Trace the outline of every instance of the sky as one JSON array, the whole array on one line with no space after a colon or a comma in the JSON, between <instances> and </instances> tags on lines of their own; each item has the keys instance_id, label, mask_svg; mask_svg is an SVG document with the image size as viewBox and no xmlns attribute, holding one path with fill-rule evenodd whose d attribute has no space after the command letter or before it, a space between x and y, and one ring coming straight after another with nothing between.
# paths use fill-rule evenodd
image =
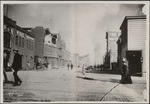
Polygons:
<instances>
[{"instance_id":1,"label":"sky","mask_svg":"<svg viewBox=\"0 0 150 104\"><path fill-rule=\"evenodd\" d=\"M94 52L95 48L99 53L99 56L97 56L101 61L102 63L102 58L104 55L106 51L106 41L105 37L107 31L115 31L119 32L120 30L119 29L122 23L125 16L127 16L136 15L139 7L139 4L16 4L12 4L8 6L8 16L12 19L17 21L17 25L18 25L22 27L31 27L42 26L45 28L49 28L49 29L52 33L56 33L60 32L61 37L66 43L66 49L73 53L78 53L81 55L90 54L93 61L94 59ZM144 12L146 11L144 8Z\"/></svg>"}]
</instances>

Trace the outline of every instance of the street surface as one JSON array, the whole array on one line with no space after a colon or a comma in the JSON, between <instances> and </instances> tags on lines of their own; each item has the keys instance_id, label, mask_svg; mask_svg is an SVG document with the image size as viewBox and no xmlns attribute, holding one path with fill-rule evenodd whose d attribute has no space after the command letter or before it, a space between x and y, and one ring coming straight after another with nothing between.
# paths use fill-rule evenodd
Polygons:
<instances>
[{"instance_id":1,"label":"street surface","mask_svg":"<svg viewBox=\"0 0 150 104\"><path fill-rule=\"evenodd\" d=\"M121 79L121 75L109 74L91 73L87 73L83 76L80 68L74 68L73 70L69 70L66 68L61 68L59 69L54 69L42 70L34 71L36 70L28 71L19 71L18 74L22 80L23 81L21 85L22 86L14 86L13 87L11 83L5 83L3 93L4 91L4 97L3 95L4 102L44 102L75 101L99 101L125 102L146 102L146 81L145 77L131 77L133 82L133 84L119 84L119 80ZM7 72L8 79L13 82L13 76L12 72Z\"/></svg>"}]
</instances>

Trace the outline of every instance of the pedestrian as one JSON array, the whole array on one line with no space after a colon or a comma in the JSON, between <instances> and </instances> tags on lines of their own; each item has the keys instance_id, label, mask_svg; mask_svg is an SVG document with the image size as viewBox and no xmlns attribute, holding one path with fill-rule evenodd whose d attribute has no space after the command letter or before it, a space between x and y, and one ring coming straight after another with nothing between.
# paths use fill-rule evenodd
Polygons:
<instances>
[{"instance_id":1,"label":"pedestrian","mask_svg":"<svg viewBox=\"0 0 150 104\"><path fill-rule=\"evenodd\" d=\"M15 54L14 57L12 65L14 78L14 82L13 86L16 86L21 85L22 81L18 76L17 73L22 67L21 58L22 60L20 53L19 55L18 50L13 50L14 54Z\"/></svg>"},{"instance_id":2,"label":"pedestrian","mask_svg":"<svg viewBox=\"0 0 150 104\"><path fill-rule=\"evenodd\" d=\"M37 58L36 63L36 69L37 71L40 64L39 59L39 58Z\"/></svg>"},{"instance_id":3,"label":"pedestrian","mask_svg":"<svg viewBox=\"0 0 150 104\"><path fill-rule=\"evenodd\" d=\"M6 70L8 67L8 63L6 50L4 50L3 57L3 69L4 81L5 83L8 82L7 73L6 75Z\"/></svg>"},{"instance_id":4,"label":"pedestrian","mask_svg":"<svg viewBox=\"0 0 150 104\"><path fill-rule=\"evenodd\" d=\"M85 75L85 65L83 63L82 68L82 74Z\"/></svg>"},{"instance_id":5,"label":"pedestrian","mask_svg":"<svg viewBox=\"0 0 150 104\"><path fill-rule=\"evenodd\" d=\"M28 69L26 70L30 70L31 69L29 60L28 59L27 65Z\"/></svg>"},{"instance_id":6,"label":"pedestrian","mask_svg":"<svg viewBox=\"0 0 150 104\"><path fill-rule=\"evenodd\" d=\"M122 66L122 78L120 82L120 83L125 84L132 84L131 76L130 76L128 64L128 60L124 58L123 57Z\"/></svg>"},{"instance_id":7,"label":"pedestrian","mask_svg":"<svg viewBox=\"0 0 150 104\"><path fill-rule=\"evenodd\" d=\"M71 62L71 71L73 68L73 64Z\"/></svg>"},{"instance_id":8,"label":"pedestrian","mask_svg":"<svg viewBox=\"0 0 150 104\"><path fill-rule=\"evenodd\" d=\"M67 65L69 71L70 64L69 66L69 62Z\"/></svg>"}]
</instances>

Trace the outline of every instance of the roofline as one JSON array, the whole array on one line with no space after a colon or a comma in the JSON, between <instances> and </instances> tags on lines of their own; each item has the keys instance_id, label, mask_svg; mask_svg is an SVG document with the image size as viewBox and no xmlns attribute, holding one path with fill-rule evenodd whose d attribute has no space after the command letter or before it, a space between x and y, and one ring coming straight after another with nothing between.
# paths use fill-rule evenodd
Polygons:
<instances>
[{"instance_id":1,"label":"roofline","mask_svg":"<svg viewBox=\"0 0 150 104\"><path fill-rule=\"evenodd\" d=\"M124 24L127 20L136 19L146 19L146 15L140 15L138 16L125 16L125 17L120 27L120 30Z\"/></svg>"},{"instance_id":2,"label":"roofline","mask_svg":"<svg viewBox=\"0 0 150 104\"><path fill-rule=\"evenodd\" d=\"M22 32L27 34L33 38L35 38L35 34L32 33L27 31L19 26L13 23L13 20L5 16L4 17L4 23L8 24L13 27L17 29Z\"/></svg>"}]
</instances>

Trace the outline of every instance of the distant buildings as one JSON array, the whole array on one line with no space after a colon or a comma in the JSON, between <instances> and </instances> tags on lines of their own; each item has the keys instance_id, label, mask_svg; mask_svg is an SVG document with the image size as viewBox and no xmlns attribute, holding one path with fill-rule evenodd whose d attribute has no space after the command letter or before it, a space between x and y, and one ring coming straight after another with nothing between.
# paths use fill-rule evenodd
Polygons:
<instances>
[{"instance_id":1,"label":"distant buildings","mask_svg":"<svg viewBox=\"0 0 150 104\"><path fill-rule=\"evenodd\" d=\"M116 41L117 43L118 38L120 35L120 33L118 32L113 31L109 31L107 32L106 33L106 40L107 44L106 49L106 53L104 62L106 62L104 64L106 65L108 69L113 70L117 67L117 46Z\"/></svg>"},{"instance_id":2,"label":"distant buildings","mask_svg":"<svg viewBox=\"0 0 150 104\"><path fill-rule=\"evenodd\" d=\"M124 19L120 28L121 32L121 36L119 38L117 42L118 46L118 57L119 69L123 70L122 69L122 62L123 58L127 58L129 62L129 70L132 76L133 75L137 75L139 72L139 75L144 75L141 73L145 73L146 71L146 38L146 16L144 15L140 15L142 16L126 16Z\"/></svg>"},{"instance_id":3,"label":"distant buildings","mask_svg":"<svg viewBox=\"0 0 150 104\"><path fill-rule=\"evenodd\" d=\"M86 67L87 67L91 65L90 60L90 55L89 54L83 55L78 54L80 53L73 53L72 55L71 53L70 63L71 63L76 67L82 67L83 63L85 66Z\"/></svg>"},{"instance_id":4,"label":"distant buildings","mask_svg":"<svg viewBox=\"0 0 150 104\"><path fill-rule=\"evenodd\" d=\"M80 57L78 53L73 53L71 57L71 62L74 66L79 67L80 65L79 61L79 57Z\"/></svg>"},{"instance_id":5,"label":"distant buildings","mask_svg":"<svg viewBox=\"0 0 150 104\"><path fill-rule=\"evenodd\" d=\"M96 47L95 46L94 53L94 65L96 66L102 64L101 62L102 62L101 58L99 57L101 57L100 53L100 49Z\"/></svg>"},{"instance_id":6,"label":"distant buildings","mask_svg":"<svg viewBox=\"0 0 150 104\"><path fill-rule=\"evenodd\" d=\"M79 60L80 65L81 67L84 63L85 67L91 66L90 65L90 59L89 54L81 56L80 55Z\"/></svg>"},{"instance_id":7,"label":"distant buildings","mask_svg":"<svg viewBox=\"0 0 150 104\"><path fill-rule=\"evenodd\" d=\"M7 56L8 55L7 59L10 64L12 64L14 55L13 50L19 50L20 55L21 53L22 59L22 65L23 69L28 69L30 65L30 68L34 68L34 60L35 44L35 36L34 34L23 29L15 23L17 22L5 16L4 17L4 29L3 27L4 31L3 29L4 35L4 50L8 51L7 52ZM28 64L29 63L31 64Z\"/></svg>"}]
</instances>

